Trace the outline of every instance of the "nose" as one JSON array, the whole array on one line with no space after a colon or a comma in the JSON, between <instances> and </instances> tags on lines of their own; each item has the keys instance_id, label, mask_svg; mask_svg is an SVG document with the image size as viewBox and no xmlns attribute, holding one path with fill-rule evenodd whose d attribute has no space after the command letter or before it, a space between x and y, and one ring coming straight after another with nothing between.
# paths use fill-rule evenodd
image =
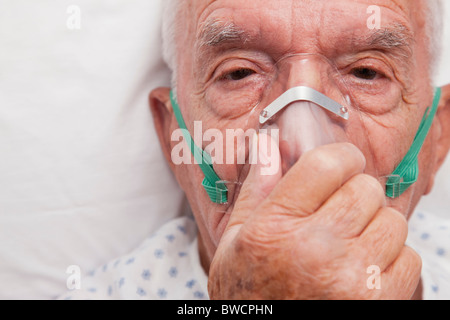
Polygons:
<instances>
[{"instance_id":1,"label":"nose","mask_svg":"<svg viewBox=\"0 0 450 320\"><path fill-rule=\"evenodd\" d=\"M329 74L329 68L328 63L321 58L313 56L303 56L299 57L292 57L284 61L279 61L279 67L280 77L284 77L283 82L284 90L286 91L293 87L302 86L306 86L316 90L317 92L325 93L325 87L327 83L327 78Z\"/></svg>"}]
</instances>

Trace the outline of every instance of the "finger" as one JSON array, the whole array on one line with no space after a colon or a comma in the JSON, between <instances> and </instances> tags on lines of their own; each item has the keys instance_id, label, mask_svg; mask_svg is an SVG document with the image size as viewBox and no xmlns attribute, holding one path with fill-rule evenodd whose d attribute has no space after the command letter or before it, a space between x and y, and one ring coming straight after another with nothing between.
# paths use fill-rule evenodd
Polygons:
<instances>
[{"instance_id":1,"label":"finger","mask_svg":"<svg viewBox=\"0 0 450 320\"><path fill-rule=\"evenodd\" d=\"M352 177L357 174L362 173L365 167L365 158L359 149L354 145L347 143L341 143L337 144L331 144L317 148L304 154L299 160L287 173L269 196L268 200L279 206L280 210L287 214L294 214L298 216L307 216L313 213L339 188Z\"/></svg>"},{"instance_id":2,"label":"finger","mask_svg":"<svg viewBox=\"0 0 450 320\"><path fill-rule=\"evenodd\" d=\"M422 261L419 255L414 250L407 246L404 246L396 260L381 274L381 288L385 293L392 294L387 298L392 299L411 299L417 288L420 281L422 265Z\"/></svg>"},{"instance_id":3,"label":"finger","mask_svg":"<svg viewBox=\"0 0 450 320\"><path fill-rule=\"evenodd\" d=\"M353 177L332 195L319 210L313 218L319 220L318 223L323 226L327 225L333 230L342 238L347 239L359 236L376 214L379 209L385 204L385 197L383 189L380 183L374 178L368 175L360 174Z\"/></svg>"},{"instance_id":4,"label":"finger","mask_svg":"<svg viewBox=\"0 0 450 320\"><path fill-rule=\"evenodd\" d=\"M255 210L261 203L271 192L275 186L281 179L281 160L277 142L269 135L262 133L254 136L250 150L250 161L252 164L247 177L243 184L230 219L229 225L238 224L242 224Z\"/></svg>"},{"instance_id":5,"label":"finger","mask_svg":"<svg viewBox=\"0 0 450 320\"><path fill-rule=\"evenodd\" d=\"M361 251L361 254L366 256L367 265L375 265L379 267L381 271L384 271L399 255L404 246L408 232L407 220L401 213L391 208L386 207L379 210L374 218L369 224L358 239L357 242Z\"/></svg>"}]
</instances>

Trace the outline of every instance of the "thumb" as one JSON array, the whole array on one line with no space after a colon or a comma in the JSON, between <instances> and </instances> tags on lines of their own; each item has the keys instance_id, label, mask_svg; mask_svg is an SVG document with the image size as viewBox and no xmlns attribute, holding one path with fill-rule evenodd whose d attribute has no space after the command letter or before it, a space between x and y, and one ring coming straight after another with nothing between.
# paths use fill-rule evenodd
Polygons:
<instances>
[{"instance_id":1,"label":"thumb","mask_svg":"<svg viewBox=\"0 0 450 320\"><path fill-rule=\"evenodd\" d=\"M247 177L243 184L230 218L230 225L243 224L246 220L264 200L271 192L282 176L281 159L278 142L275 138L267 134L261 133L254 135L250 147L250 160L251 167Z\"/></svg>"}]
</instances>

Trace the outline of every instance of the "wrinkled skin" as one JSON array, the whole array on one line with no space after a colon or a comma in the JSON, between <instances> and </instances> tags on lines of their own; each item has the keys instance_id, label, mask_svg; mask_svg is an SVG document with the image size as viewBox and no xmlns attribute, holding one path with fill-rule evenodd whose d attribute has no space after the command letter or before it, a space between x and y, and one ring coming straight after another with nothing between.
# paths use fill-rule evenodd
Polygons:
<instances>
[{"instance_id":1,"label":"wrinkled skin","mask_svg":"<svg viewBox=\"0 0 450 320\"><path fill-rule=\"evenodd\" d=\"M168 88L157 88L150 95L151 107L163 151L180 185L186 194L199 227L199 248L203 266L209 275L209 291L211 299L408 299L421 296L418 288L422 260L413 250L405 245L408 219L421 196L431 191L435 175L448 152L450 141L450 87L444 87L437 115L419 157L420 173L418 182L403 196L387 204L382 186L375 177L391 173L409 149L426 108L431 105L433 90L430 84L429 57L424 29L423 1L357 0L320 1L284 0L280 1L260 0L255 1L225 0L210 1L195 0L184 3L180 16L184 31L177 36L178 53L177 98L188 128L192 133L194 120L201 120L204 129L253 128L251 104L222 108L227 93L242 89L244 97L261 94L268 90L267 76L277 60L293 54L303 53L320 54L343 64L341 72L358 86L367 86L366 93L373 103L384 106L383 94L394 82L401 94L394 107L377 113L364 112L365 134L371 137L369 151L349 143L327 145L305 153L287 174L260 175L261 165L214 165L216 172L223 180L243 182L242 188L229 185L229 206L212 204L201 186L203 174L197 165L173 165L171 151L177 142L171 141L171 134L178 126L172 110ZM366 48L347 40L367 37L367 6L379 5L385 25L402 25L412 39L406 51ZM203 27L210 21L228 21L248 32L249 36L239 43L228 43L216 46L202 46ZM367 286L367 267L377 265L381 272L381 290L370 290ZM377 76L362 81L354 71L362 67L375 71ZM295 71L303 75L302 81L315 82L313 73L298 64ZM259 141L271 142L269 137L260 134Z\"/></svg>"}]
</instances>

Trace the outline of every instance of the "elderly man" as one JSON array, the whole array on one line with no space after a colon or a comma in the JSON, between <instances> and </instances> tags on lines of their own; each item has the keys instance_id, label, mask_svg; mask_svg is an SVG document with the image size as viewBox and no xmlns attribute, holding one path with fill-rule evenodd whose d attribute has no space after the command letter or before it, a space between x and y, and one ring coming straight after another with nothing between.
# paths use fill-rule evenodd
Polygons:
<instances>
[{"instance_id":1,"label":"elderly man","mask_svg":"<svg viewBox=\"0 0 450 320\"><path fill-rule=\"evenodd\" d=\"M198 259L178 263L186 270L199 263L207 275L209 297L215 299L422 299L421 257L405 244L409 219L421 196L430 192L435 175L445 158L450 145L450 86L438 89L432 87L431 77L439 51L439 1L379 0L348 0L326 1L292 0L273 1L203 0L181 1L169 1L164 31L166 59L173 72L173 88L157 88L150 95L151 107L163 152L180 185L185 192L198 229ZM179 291L202 281L183 282L179 269L171 268L166 276L179 282ZM118 276L108 291L109 295L127 283L125 277ZM168 252L145 245L154 260L161 258ZM216 142L230 130L243 133L234 135L232 141ZM179 297L155 286L158 298ZM139 276L145 280L161 275L144 272ZM142 297L150 292L139 287L135 292ZM171 254L185 257L187 250ZM236 139L252 143L236 145ZM126 264L137 263L133 255ZM166 238L171 242L176 237L171 233ZM197 291L197 298L207 297Z\"/></svg>"},{"instance_id":2,"label":"elderly man","mask_svg":"<svg viewBox=\"0 0 450 320\"><path fill-rule=\"evenodd\" d=\"M407 154L436 94L431 84L432 67L438 52L434 44L437 33L436 1L363 0L315 1L290 0L272 1L201 0L180 2L173 8L176 13L166 51L169 63L174 71L175 94L171 101L169 89L160 88L151 93L152 109L163 150L192 208L199 230L199 248L203 267L209 276L208 289L211 298L258 299L409 298L420 297L421 258L405 242L407 234L407 221L420 198L431 190L434 177L448 150L450 139L450 87L443 88L436 115L418 156L419 178L402 194L389 201L385 201L386 188L379 177L394 172ZM285 90L301 85L325 93L327 85L340 87L321 75L321 70L330 60L339 73L358 106L358 120L346 125L349 132L356 127L345 143L330 143L307 152L284 174L280 171L271 175L261 175L261 162L251 167L239 164L213 165L220 180L243 183L227 183L228 205L214 204L200 185L206 174L199 165L174 164L172 151L177 143L170 136L181 125L172 111L179 108L188 131L194 133L194 121L201 121L204 128L241 128L245 130L253 126L254 112L258 113ZM370 290L366 284L368 266L380 266L382 285L378 290ZM380 26L370 25L371 8L378 10L381 18ZM371 147L366 149L356 142L358 135L368 137ZM278 91L265 100L269 90ZM273 82L283 82L281 91Z\"/></svg>"}]
</instances>

